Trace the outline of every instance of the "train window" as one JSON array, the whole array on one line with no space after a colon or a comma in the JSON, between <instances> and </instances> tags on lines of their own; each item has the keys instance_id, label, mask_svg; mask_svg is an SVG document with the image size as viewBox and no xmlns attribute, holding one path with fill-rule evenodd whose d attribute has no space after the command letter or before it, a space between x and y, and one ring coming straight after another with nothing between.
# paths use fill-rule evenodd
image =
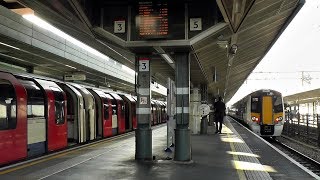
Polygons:
<instances>
[{"instance_id":1,"label":"train window","mask_svg":"<svg viewBox=\"0 0 320 180\"><path fill-rule=\"evenodd\" d=\"M125 105L124 107L123 103L121 103L121 114L124 115L125 113Z\"/></svg>"},{"instance_id":2,"label":"train window","mask_svg":"<svg viewBox=\"0 0 320 180\"><path fill-rule=\"evenodd\" d=\"M117 100L113 99L111 100L112 104L112 115L117 115L118 113L117 104Z\"/></svg>"},{"instance_id":3,"label":"train window","mask_svg":"<svg viewBox=\"0 0 320 180\"><path fill-rule=\"evenodd\" d=\"M27 118L32 118L43 117L45 116L45 112L44 95L40 88L32 81L26 80L21 80L23 79L19 80L23 85L27 91Z\"/></svg>"},{"instance_id":4,"label":"train window","mask_svg":"<svg viewBox=\"0 0 320 180\"><path fill-rule=\"evenodd\" d=\"M273 96L274 111L276 113L283 112L283 108L282 97L280 96Z\"/></svg>"},{"instance_id":5,"label":"train window","mask_svg":"<svg viewBox=\"0 0 320 180\"><path fill-rule=\"evenodd\" d=\"M259 113L261 109L261 105L260 98L258 97L252 97L251 100L251 112L255 112Z\"/></svg>"},{"instance_id":6,"label":"train window","mask_svg":"<svg viewBox=\"0 0 320 180\"><path fill-rule=\"evenodd\" d=\"M117 115L117 105L116 107L117 101L114 99L112 99L112 115Z\"/></svg>"},{"instance_id":7,"label":"train window","mask_svg":"<svg viewBox=\"0 0 320 180\"><path fill-rule=\"evenodd\" d=\"M109 105L107 104L102 105L104 106L104 120L109 120Z\"/></svg>"},{"instance_id":8,"label":"train window","mask_svg":"<svg viewBox=\"0 0 320 180\"><path fill-rule=\"evenodd\" d=\"M15 91L13 85L8 81L4 80L0 80L0 130L16 129L17 120L16 117L17 116L16 105L16 100Z\"/></svg>"},{"instance_id":9,"label":"train window","mask_svg":"<svg viewBox=\"0 0 320 180\"><path fill-rule=\"evenodd\" d=\"M54 94L55 102L55 121L57 125L66 123L65 122L65 114L64 110L65 105L63 93L58 88L54 87L50 87Z\"/></svg>"}]
</instances>

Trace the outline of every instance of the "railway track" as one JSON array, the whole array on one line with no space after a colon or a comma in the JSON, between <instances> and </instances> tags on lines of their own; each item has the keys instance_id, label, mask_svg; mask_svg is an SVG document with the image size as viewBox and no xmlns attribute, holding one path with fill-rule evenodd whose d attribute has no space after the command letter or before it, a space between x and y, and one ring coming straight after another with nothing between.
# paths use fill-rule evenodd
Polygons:
<instances>
[{"instance_id":1,"label":"railway track","mask_svg":"<svg viewBox=\"0 0 320 180\"><path fill-rule=\"evenodd\" d=\"M267 141L292 158L305 167L317 175L320 176L320 162L317 161L296 150L289 146L280 142L280 141L270 138L271 139L266 139Z\"/></svg>"}]
</instances>

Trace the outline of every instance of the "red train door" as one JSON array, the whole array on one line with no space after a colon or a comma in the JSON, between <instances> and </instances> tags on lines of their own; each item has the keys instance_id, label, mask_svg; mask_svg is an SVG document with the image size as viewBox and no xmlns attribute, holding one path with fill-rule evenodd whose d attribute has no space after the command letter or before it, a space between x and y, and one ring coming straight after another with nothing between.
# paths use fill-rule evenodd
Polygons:
<instances>
[{"instance_id":1,"label":"red train door","mask_svg":"<svg viewBox=\"0 0 320 180\"><path fill-rule=\"evenodd\" d=\"M116 99L117 103L117 111L118 115L117 113L118 121L118 134L125 133L125 112L123 99L117 94L113 93L110 93L112 97Z\"/></svg>"},{"instance_id":2,"label":"red train door","mask_svg":"<svg viewBox=\"0 0 320 180\"><path fill-rule=\"evenodd\" d=\"M37 79L36 80L46 92L46 108L47 122L48 120L47 127L48 131L47 132L47 139L48 151L52 151L64 148L67 146L67 137L66 108L66 96L65 94L59 86L55 83L54 82Z\"/></svg>"},{"instance_id":3,"label":"red train door","mask_svg":"<svg viewBox=\"0 0 320 180\"><path fill-rule=\"evenodd\" d=\"M26 103L27 98L26 91L22 85L18 81L14 76L8 73L0 72L0 135L0 165L4 164L21 159L25 158L27 155L27 114L26 109L27 101Z\"/></svg>"},{"instance_id":4,"label":"red train door","mask_svg":"<svg viewBox=\"0 0 320 180\"><path fill-rule=\"evenodd\" d=\"M104 124L104 137L108 137L112 136L112 111L113 113L112 106L112 101L110 100L114 99L108 94L105 94L106 98L104 100L104 122L103 120Z\"/></svg>"},{"instance_id":5,"label":"red train door","mask_svg":"<svg viewBox=\"0 0 320 180\"><path fill-rule=\"evenodd\" d=\"M137 129L137 122L136 107L136 103L134 102L132 102L131 110L132 112L132 119L133 129Z\"/></svg>"}]
</instances>

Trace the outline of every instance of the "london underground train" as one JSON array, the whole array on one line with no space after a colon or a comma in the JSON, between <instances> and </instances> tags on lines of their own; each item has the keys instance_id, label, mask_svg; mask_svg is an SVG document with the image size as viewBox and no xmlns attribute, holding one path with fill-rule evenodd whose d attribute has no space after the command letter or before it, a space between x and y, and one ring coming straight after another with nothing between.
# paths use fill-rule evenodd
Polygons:
<instances>
[{"instance_id":1,"label":"london underground train","mask_svg":"<svg viewBox=\"0 0 320 180\"><path fill-rule=\"evenodd\" d=\"M85 143L98 139L101 139L131 131L137 128L136 105L136 97L126 94L119 94L101 89L81 85L74 83L65 82L32 75L18 74L0 71L0 166L20 160L28 158L37 157L47 153L63 149L73 145ZM152 124L164 123L166 120L165 104L160 101L154 101L155 108L152 115Z\"/></svg>"},{"instance_id":2,"label":"london underground train","mask_svg":"<svg viewBox=\"0 0 320 180\"><path fill-rule=\"evenodd\" d=\"M255 133L261 136L265 136L276 137L281 135L283 129L284 119L284 113L283 98L281 93L274 90L268 89L263 89L254 92L246 96L234 104L228 114L233 117L239 120L248 125L251 130Z\"/></svg>"}]
</instances>

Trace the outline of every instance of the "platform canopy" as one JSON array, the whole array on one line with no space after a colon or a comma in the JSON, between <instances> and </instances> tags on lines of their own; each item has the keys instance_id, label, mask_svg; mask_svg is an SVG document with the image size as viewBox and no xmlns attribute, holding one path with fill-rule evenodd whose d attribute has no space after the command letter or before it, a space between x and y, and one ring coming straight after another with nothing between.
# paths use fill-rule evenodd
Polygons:
<instances>
[{"instance_id":1,"label":"platform canopy","mask_svg":"<svg viewBox=\"0 0 320 180\"><path fill-rule=\"evenodd\" d=\"M130 68L135 69L136 54L147 54L152 56L151 72L153 82L166 86L168 76L174 80L175 64L174 66L175 53L182 51L189 51L191 60L191 82L194 87L203 84L207 84L209 93L224 96L225 100L229 101L269 50L305 2L301 0L215 0L205 0L201 1L191 0L163 1L107 0L63 0L45 1L23 0L0 0L0 4L10 9L15 10L23 8L30 8L37 15L63 31L107 55ZM134 88L134 84L129 84L124 81L117 83L116 79L112 82L123 89ZM94 75L94 71L81 67L77 67L79 71L87 72L88 79L98 79ZM148 26L148 13L157 19L151 19L153 26ZM12 51L9 56L14 57L19 56L20 51ZM70 68L57 66L56 69L64 68L60 71L74 71ZM45 65L41 65L36 70L47 71ZM28 64L19 60L19 64ZM113 79L107 75L106 79Z\"/></svg>"}]
</instances>

